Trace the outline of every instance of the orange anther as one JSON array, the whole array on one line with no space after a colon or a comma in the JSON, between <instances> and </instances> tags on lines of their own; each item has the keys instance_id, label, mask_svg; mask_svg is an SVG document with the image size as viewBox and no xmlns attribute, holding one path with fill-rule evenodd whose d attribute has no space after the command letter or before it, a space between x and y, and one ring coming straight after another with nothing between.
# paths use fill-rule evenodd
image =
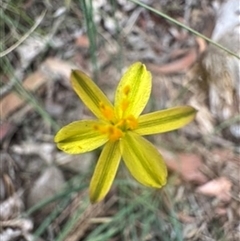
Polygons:
<instances>
[{"instance_id":1,"label":"orange anther","mask_svg":"<svg viewBox=\"0 0 240 241\"><path fill-rule=\"evenodd\" d=\"M123 132L121 130L114 126L109 126L108 130L109 140L111 141L115 141L119 139L123 136Z\"/></svg>"},{"instance_id":2,"label":"orange anther","mask_svg":"<svg viewBox=\"0 0 240 241\"><path fill-rule=\"evenodd\" d=\"M128 129L132 130L136 128L138 126L138 122L136 118L135 117L131 115L131 117L130 115L127 119L127 123Z\"/></svg>"},{"instance_id":3,"label":"orange anther","mask_svg":"<svg viewBox=\"0 0 240 241\"><path fill-rule=\"evenodd\" d=\"M103 115L107 120L112 121L114 118L114 112L112 108L103 104L101 101L99 104L99 107Z\"/></svg>"}]
</instances>

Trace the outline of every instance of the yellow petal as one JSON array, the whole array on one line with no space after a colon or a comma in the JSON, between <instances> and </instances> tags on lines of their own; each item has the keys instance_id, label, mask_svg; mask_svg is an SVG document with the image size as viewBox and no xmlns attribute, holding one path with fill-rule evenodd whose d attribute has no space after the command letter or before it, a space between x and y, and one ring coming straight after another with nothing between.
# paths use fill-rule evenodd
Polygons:
<instances>
[{"instance_id":1,"label":"yellow petal","mask_svg":"<svg viewBox=\"0 0 240 241\"><path fill-rule=\"evenodd\" d=\"M149 71L147 71L145 66L141 63L137 62L129 67L127 71L123 76L120 81L116 91L115 100L115 113L118 118L126 117L130 115L134 116L136 119L140 115L147 103L148 102L151 90L151 75Z\"/></svg>"},{"instance_id":2,"label":"yellow petal","mask_svg":"<svg viewBox=\"0 0 240 241\"><path fill-rule=\"evenodd\" d=\"M132 132L127 132L124 137L121 141L121 146L122 154L124 162L132 175L136 180L146 186L158 188L162 187L166 183L167 175L167 169L162 157L155 147L148 141L137 134Z\"/></svg>"},{"instance_id":3,"label":"yellow petal","mask_svg":"<svg viewBox=\"0 0 240 241\"><path fill-rule=\"evenodd\" d=\"M97 118L105 120L109 120L109 119L113 118L114 113L112 104L111 103L106 96L92 80L86 75L82 72L78 70L73 70L71 76L71 82L74 89L80 98L89 109L94 113Z\"/></svg>"},{"instance_id":4,"label":"yellow petal","mask_svg":"<svg viewBox=\"0 0 240 241\"><path fill-rule=\"evenodd\" d=\"M84 153L95 149L99 147L108 141L108 138L106 134L101 134L96 128L96 126L103 125L103 123L99 121L92 120L89 120L85 121L79 121L73 122L59 130L54 139L54 140L57 144L57 147L63 151L70 154L75 154Z\"/></svg>"},{"instance_id":5,"label":"yellow petal","mask_svg":"<svg viewBox=\"0 0 240 241\"><path fill-rule=\"evenodd\" d=\"M180 128L184 126L193 120L196 114L196 110L192 107L188 106L183 106L181 107L177 107L159 111L155 112L154 112L140 116L138 120L138 126L135 130L135 132L141 135L145 135L161 133L171 131Z\"/></svg>"},{"instance_id":6,"label":"yellow petal","mask_svg":"<svg viewBox=\"0 0 240 241\"><path fill-rule=\"evenodd\" d=\"M105 197L109 190L111 186L117 171L120 161L121 158L120 147L119 141L113 142L109 141L104 147L97 164L90 184L90 199L92 203L100 201Z\"/></svg>"}]
</instances>

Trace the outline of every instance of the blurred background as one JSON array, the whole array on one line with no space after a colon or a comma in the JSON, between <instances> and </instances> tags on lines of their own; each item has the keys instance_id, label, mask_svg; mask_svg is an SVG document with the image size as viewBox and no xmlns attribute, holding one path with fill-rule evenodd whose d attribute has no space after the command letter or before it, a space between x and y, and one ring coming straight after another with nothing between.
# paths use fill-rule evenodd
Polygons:
<instances>
[{"instance_id":1,"label":"blurred background","mask_svg":"<svg viewBox=\"0 0 240 241\"><path fill-rule=\"evenodd\" d=\"M144 0L140 2L127 0L43 0L2 0L0 11L0 63L1 89L0 109L1 113L0 132L1 147L0 166L0 241L50 241L54 240L79 241L179 241L188 240L211 241L236 241L240 239L240 162L239 158L240 124L239 104L240 88L240 5L238 0L205 0L201 1L189 0ZM152 111L180 105L193 105L198 111L195 121L180 130L160 135L156 135L149 138L162 153L169 171L168 184L160 190L146 188L135 182L122 164L110 192L102 202L92 205L88 198L88 187L100 150L82 155L68 155L58 150L53 141L54 135L62 126L79 119L91 118L91 114L85 107L71 88L69 77L72 69L79 69L90 75L112 101L114 97L114 91L121 76L130 64L137 61L143 62L151 72L153 77L153 87L150 101L144 111ZM200 35L195 34L183 25L197 31ZM219 45L209 43L205 38L209 38Z\"/></svg>"}]
</instances>

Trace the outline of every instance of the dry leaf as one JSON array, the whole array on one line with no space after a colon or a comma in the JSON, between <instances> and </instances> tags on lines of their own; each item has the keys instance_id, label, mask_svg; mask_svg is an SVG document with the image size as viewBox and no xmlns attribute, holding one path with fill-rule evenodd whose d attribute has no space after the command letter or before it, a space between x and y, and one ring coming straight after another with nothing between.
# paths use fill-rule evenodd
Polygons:
<instances>
[{"instance_id":1,"label":"dry leaf","mask_svg":"<svg viewBox=\"0 0 240 241\"><path fill-rule=\"evenodd\" d=\"M71 70L77 67L74 65L62 60L55 58L49 58L40 66L40 70L47 76L52 80L60 79L63 80L62 83L63 84L67 87L71 87L69 79L70 79Z\"/></svg>"},{"instance_id":2,"label":"dry leaf","mask_svg":"<svg viewBox=\"0 0 240 241\"><path fill-rule=\"evenodd\" d=\"M216 148L211 151L211 152L215 161L220 162L226 162L234 160L234 156L235 158L233 151L228 149L222 149Z\"/></svg>"},{"instance_id":3,"label":"dry leaf","mask_svg":"<svg viewBox=\"0 0 240 241\"><path fill-rule=\"evenodd\" d=\"M205 184L201 186L196 189L197 192L205 195L208 196L216 197L221 200L227 202L229 202L231 198L230 193L230 189L231 191L232 184L229 179L228 179L225 177L222 177L212 180Z\"/></svg>"},{"instance_id":4,"label":"dry leaf","mask_svg":"<svg viewBox=\"0 0 240 241\"><path fill-rule=\"evenodd\" d=\"M1 144L3 140L16 131L17 127L17 126L9 122L2 122L4 123L0 124L0 142Z\"/></svg>"},{"instance_id":5,"label":"dry leaf","mask_svg":"<svg viewBox=\"0 0 240 241\"><path fill-rule=\"evenodd\" d=\"M200 184L206 183L207 179L207 178L202 172L201 174L200 167L202 166L202 162L201 158L197 155L188 153L182 153L175 155L165 150L161 150L161 154L162 153L167 166L170 170L176 172L186 181L190 181L195 183Z\"/></svg>"},{"instance_id":6,"label":"dry leaf","mask_svg":"<svg viewBox=\"0 0 240 241\"><path fill-rule=\"evenodd\" d=\"M151 71L152 70L157 73L164 74L172 74L182 72L184 72L192 66L195 62L197 58L197 52L195 48L196 47L193 47L187 51L185 55L181 58L173 61L169 63L159 66L158 66L155 64L147 64Z\"/></svg>"},{"instance_id":7,"label":"dry leaf","mask_svg":"<svg viewBox=\"0 0 240 241\"><path fill-rule=\"evenodd\" d=\"M27 77L23 82L23 87L27 90L33 92L40 88L42 86L49 80L62 79L65 86L70 87L69 77L72 69L74 68L74 66L68 63L58 59L54 58L49 58L43 63L42 63L38 70L32 74ZM25 101L24 99L19 97L15 92L12 92L7 95L1 100L0 101L0 112L1 120L5 120L7 118L14 112L19 109L24 105Z\"/></svg>"},{"instance_id":8,"label":"dry leaf","mask_svg":"<svg viewBox=\"0 0 240 241\"><path fill-rule=\"evenodd\" d=\"M182 212L181 212L177 214L179 220L184 223L193 223L197 220L194 220L197 218L187 215L189 214L186 214Z\"/></svg>"},{"instance_id":9,"label":"dry leaf","mask_svg":"<svg viewBox=\"0 0 240 241\"><path fill-rule=\"evenodd\" d=\"M189 100L189 104L199 111L198 112L196 116L196 120L199 124L199 129L200 133L205 134L212 133L214 129L214 119L212 115L209 111L208 107L204 105L203 104L200 100L194 97Z\"/></svg>"},{"instance_id":10,"label":"dry leaf","mask_svg":"<svg viewBox=\"0 0 240 241\"><path fill-rule=\"evenodd\" d=\"M25 101L24 99L19 97L15 92L12 92L4 97L0 102L0 112L1 120L5 120L9 115L18 109L23 105ZM39 71L36 71L36 72L32 74L24 81L23 86L26 89L30 91L34 91L44 84L47 80L45 75Z\"/></svg>"},{"instance_id":11,"label":"dry leaf","mask_svg":"<svg viewBox=\"0 0 240 241\"><path fill-rule=\"evenodd\" d=\"M75 43L78 47L85 48L89 48L89 40L87 36L85 35L81 35L77 37L75 41Z\"/></svg>"},{"instance_id":12,"label":"dry leaf","mask_svg":"<svg viewBox=\"0 0 240 241\"><path fill-rule=\"evenodd\" d=\"M220 216L224 216L227 215L227 209L222 207L218 207L215 209L215 213Z\"/></svg>"}]
</instances>

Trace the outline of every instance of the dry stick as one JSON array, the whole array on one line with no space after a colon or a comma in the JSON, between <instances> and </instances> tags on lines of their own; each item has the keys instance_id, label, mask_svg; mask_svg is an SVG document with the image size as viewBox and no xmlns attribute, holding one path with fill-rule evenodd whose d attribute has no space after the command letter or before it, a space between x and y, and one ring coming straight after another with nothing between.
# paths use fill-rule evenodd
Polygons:
<instances>
[{"instance_id":1,"label":"dry stick","mask_svg":"<svg viewBox=\"0 0 240 241\"><path fill-rule=\"evenodd\" d=\"M42 21L45 16L45 15L47 11L48 10L44 10L41 14L37 19L35 23L26 34L21 37L18 41L7 49L0 53L0 58L4 57L5 56L11 52L15 49L29 37L31 33L35 31L35 30L39 25Z\"/></svg>"},{"instance_id":2,"label":"dry stick","mask_svg":"<svg viewBox=\"0 0 240 241\"><path fill-rule=\"evenodd\" d=\"M42 21L46 14L47 10L44 10L41 14L37 19L35 23L26 34L21 37L19 41L18 41L10 47L7 49L1 52L0 53L0 58L4 57L5 56L11 52L15 49L21 44L29 37L32 32L34 32L39 25ZM2 97L8 93L13 87L15 83L16 82L12 81L11 82L5 85L0 90L1 97Z\"/></svg>"},{"instance_id":3,"label":"dry stick","mask_svg":"<svg viewBox=\"0 0 240 241\"><path fill-rule=\"evenodd\" d=\"M20 41L21 41L19 44L19 42L12 46L8 49L3 52L0 53L0 57L11 48L11 51L12 51L22 43L37 27L33 27L38 24L37 23L40 24L44 17L47 11L46 9L38 18L36 21L36 22L34 25L30 30L30 31L23 36ZM15 80L12 78L9 82L2 87L0 89L0 97L2 98L6 95L11 91L15 84ZM51 32L47 37L47 38L46 42L50 40L54 35L58 29L58 28L61 24L63 20L64 19L60 19L60 20L55 23L55 21ZM23 72L25 71L25 67L24 69L16 70L16 74L15 75L19 80L22 79L23 79ZM6 54L10 53L10 52L6 53ZM16 45L18 46L15 46ZM13 47L14 46L16 47Z\"/></svg>"},{"instance_id":4,"label":"dry stick","mask_svg":"<svg viewBox=\"0 0 240 241\"><path fill-rule=\"evenodd\" d=\"M101 202L99 203L93 204L87 207L87 208L84 212L81 218L77 221L72 230L65 239L65 241L76 241L82 238L87 230L90 228L93 223L91 220L96 217L104 213L104 211L108 209L110 207L116 202L116 198L115 197L111 197L106 203Z\"/></svg>"}]
</instances>

